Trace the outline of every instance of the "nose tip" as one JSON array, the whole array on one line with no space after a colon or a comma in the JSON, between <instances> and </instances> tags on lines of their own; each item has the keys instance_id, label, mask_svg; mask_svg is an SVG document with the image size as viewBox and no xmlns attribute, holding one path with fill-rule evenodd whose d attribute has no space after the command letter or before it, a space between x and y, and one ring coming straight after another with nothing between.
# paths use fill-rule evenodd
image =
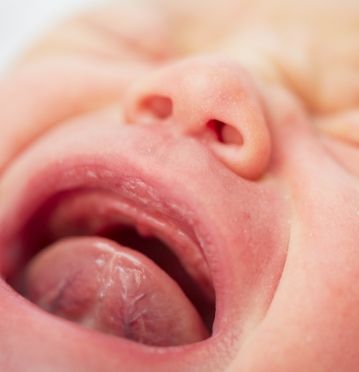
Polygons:
<instances>
[{"instance_id":1,"label":"nose tip","mask_svg":"<svg viewBox=\"0 0 359 372\"><path fill-rule=\"evenodd\" d=\"M124 110L125 118L129 123L143 124L162 123L170 128L183 134L195 137L203 141L216 156L230 169L242 177L249 179L255 179L261 176L266 170L271 152L271 139L267 123L254 86L248 73L235 63L210 57L186 60L163 67L132 86L129 90L124 102Z\"/></svg>"}]
</instances>

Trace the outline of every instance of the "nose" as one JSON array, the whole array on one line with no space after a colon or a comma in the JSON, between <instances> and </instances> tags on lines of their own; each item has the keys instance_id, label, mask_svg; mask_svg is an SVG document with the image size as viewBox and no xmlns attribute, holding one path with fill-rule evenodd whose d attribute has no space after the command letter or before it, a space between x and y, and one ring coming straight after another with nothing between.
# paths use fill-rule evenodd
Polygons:
<instances>
[{"instance_id":1,"label":"nose","mask_svg":"<svg viewBox=\"0 0 359 372\"><path fill-rule=\"evenodd\" d=\"M243 178L252 179L257 179L266 171L271 153L271 139L267 123L254 85L248 73L236 63L211 57L204 57L184 60L161 68L143 79L137 82L130 88L124 101L124 112L125 118L129 123L144 124L162 124L184 135L192 136L204 142L223 164Z\"/></svg>"}]
</instances>

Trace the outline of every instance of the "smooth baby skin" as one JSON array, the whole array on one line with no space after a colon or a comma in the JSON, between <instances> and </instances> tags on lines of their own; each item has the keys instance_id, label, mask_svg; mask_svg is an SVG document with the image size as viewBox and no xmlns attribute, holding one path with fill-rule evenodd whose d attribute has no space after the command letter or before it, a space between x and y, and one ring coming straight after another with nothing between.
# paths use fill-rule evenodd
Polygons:
<instances>
[{"instance_id":1,"label":"smooth baby skin","mask_svg":"<svg viewBox=\"0 0 359 372\"><path fill-rule=\"evenodd\" d=\"M359 291L355 285L359 270L359 215L358 82L354 73L357 68L353 6L349 1L339 10L333 5L305 3L300 15L278 0L267 13L265 4L242 3L241 8L229 0L227 5L242 23L219 11L225 7L211 2L205 17L200 5L182 3L149 12L147 7L89 13L40 43L0 86L1 127L0 232L0 260L3 277L17 265L24 250L19 232L32 214L54 191L75 190L96 190L107 196L99 203L75 199L49 215L46 228L59 239L76 222L83 235L97 235L101 228L117 217L141 230L143 236L154 234L172 245L195 279L212 296L208 283L213 281L217 313L209 339L196 312L176 284L149 259L125 246L122 251L139 262L142 271L152 273L144 283L149 293L157 290L164 304L173 293L173 305L188 315L175 337L181 338L180 347L153 347L127 341L125 331L122 339L86 329L78 325L116 334L101 318L115 294L102 303L98 299L99 288L95 269L87 270L81 285L89 285L84 301L95 302L100 312L87 311L88 305L74 308L77 315L59 314L78 323L71 323L47 313L30 303L1 280L0 289L0 365L3 370L106 371L172 371L356 371L359 364ZM28 265L28 273L60 282L68 269L67 259L74 263L75 271L82 265L93 265L88 256L99 254L94 247L104 238L94 237L63 241L55 248L48 247ZM309 40L327 41L329 25L334 16L345 20L343 29L330 30L332 55L340 56L329 61L327 46L317 47L315 56L308 51ZM24 282L35 286L28 298L38 304L37 280L30 277ZM103 31L103 25L111 29L111 42L106 43ZM65 302L69 310L79 297L71 294ZM282 26L293 46L283 45ZM270 53L263 47L271 33ZM46 255L60 266L46 264ZM315 64L318 76L307 68ZM207 27L215 18L217 27ZM15 105L14 97L20 97L20 104ZM132 16L138 27L133 31ZM303 53L290 54L295 48Z\"/></svg>"}]
</instances>

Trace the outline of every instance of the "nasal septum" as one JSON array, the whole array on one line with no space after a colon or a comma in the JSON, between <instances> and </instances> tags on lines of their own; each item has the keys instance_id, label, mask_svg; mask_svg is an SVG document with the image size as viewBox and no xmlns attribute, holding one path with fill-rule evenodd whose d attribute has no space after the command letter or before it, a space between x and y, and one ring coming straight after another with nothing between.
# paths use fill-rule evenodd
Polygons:
<instances>
[{"instance_id":1,"label":"nasal septum","mask_svg":"<svg viewBox=\"0 0 359 372\"><path fill-rule=\"evenodd\" d=\"M271 156L271 138L267 122L260 101L257 90L249 74L238 63L212 57L199 57L185 60L162 67L136 82L129 88L124 100L124 109L125 119L128 123L153 125L158 124L163 125L168 129L186 136L190 136L203 142L225 166L243 178L254 179L261 177L266 170Z\"/></svg>"},{"instance_id":2,"label":"nasal septum","mask_svg":"<svg viewBox=\"0 0 359 372\"><path fill-rule=\"evenodd\" d=\"M197 342L207 338L209 334L198 312L179 287L176 282L144 255L106 239L95 237L65 239L54 244L34 258L25 271L22 284L24 295L30 300L48 312L94 330L153 346L173 346Z\"/></svg>"}]
</instances>

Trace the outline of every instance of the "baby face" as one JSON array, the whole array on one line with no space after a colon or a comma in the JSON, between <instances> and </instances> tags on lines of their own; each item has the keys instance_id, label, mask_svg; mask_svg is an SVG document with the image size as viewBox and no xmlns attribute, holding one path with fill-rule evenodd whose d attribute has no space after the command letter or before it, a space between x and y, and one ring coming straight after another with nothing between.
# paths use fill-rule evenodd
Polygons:
<instances>
[{"instance_id":1,"label":"baby face","mask_svg":"<svg viewBox=\"0 0 359 372\"><path fill-rule=\"evenodd\" d=\"M40 370L53 371L357 371L359 364L359 290L355 283L359 273L359 96L356 9L353 1L338 6L304 1L299 13L291 3L271 2L210 2L204 12L202 2L163 2L156 0L148 6L113 8L86 13L58 28L35 47L0 83L0 369L6 371Z\"/></svg>"}]
</instances>

